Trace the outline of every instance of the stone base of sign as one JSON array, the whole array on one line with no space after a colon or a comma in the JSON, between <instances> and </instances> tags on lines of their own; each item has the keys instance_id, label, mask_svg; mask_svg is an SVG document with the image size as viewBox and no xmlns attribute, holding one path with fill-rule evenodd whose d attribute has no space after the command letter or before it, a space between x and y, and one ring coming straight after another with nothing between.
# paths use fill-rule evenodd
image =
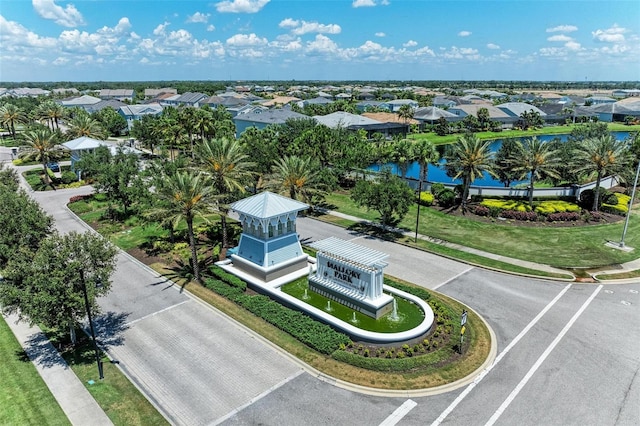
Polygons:
<instances>
[{"instance_id":1,"label":"stone base of sign","mask_svg":"<svg viewBox=\"0 0 640 426\"><path fill-rule=\"evenodd\" d=\"M333 281L325 279L316 275L309 276L309 289L329 299L333 300L365 315L378 319L393 310L393 297L384 293L379 297L375 299L367 299L361 293L336 284Z\"/></svg>"},{"instance_id":2,"label":"stone base of sign","mask_svg":"<svg viewBox=\"0 0 640 426\"><path fill-rule=\"evenodd\" d=\"M234 267L262 281L268 282L282 277L299 270L307 268L308 260L308 255L304 254L295 258L285 261L269 267L263 267L234 254L231 257Z\"/></svg>"}]
</instances>

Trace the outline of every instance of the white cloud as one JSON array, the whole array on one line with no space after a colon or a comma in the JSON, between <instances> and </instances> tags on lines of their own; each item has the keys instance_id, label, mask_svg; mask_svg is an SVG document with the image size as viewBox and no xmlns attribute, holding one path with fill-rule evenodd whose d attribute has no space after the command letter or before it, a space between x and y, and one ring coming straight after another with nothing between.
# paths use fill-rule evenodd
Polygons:
<instances>
[{"instance_id":1,"label":"white cloud","mask_svg":"<svg viewBox=\"0 0 640 426\"><path fill-rule=\"evenodd\" d=\"M548 41L562 42L566 42L574 40L572 38L563 34L558 34L560 35L555 35L547 38Z\"/></svg>"},{"instance_id":2,"label":"white cloud","mask_svg":"<svg viewBox=\"0 0 640 426\"><path fill-rule=\"evenodd\" d=\"M500 46L496 44L492 43L489 43L485 46L489 49L495 50L500 49Z\"/></svg>"},{"instance_id":3,"label":"white cloud","mask_svg":"<svg viewBox=\"0 0 640 426\"><path fill-rule=\"evenodd\" d=\"M615 25L609 29L603 30L598 29L592 33L593 38L598 41L603 42L617 43L625 41L624 33L628 31L624 28Z\"/></svg>"},{"instance_id":4,"label":"white cloud","mask_svg":"<svg viewBox=\"0 0 640 426\"><path fill-rule=\"evenodd\" d=\"M472 33L469 31L460 31L458 34L458 36L463 37L467 37L471 35Z\"/></svg>"},{"instance_id":5,"label":"white cloud","mask_svg":"<svg viewBox=\"0 0 640 426\"><path fill-rule=\"evenodd\" d=\"M260 11L271 0L227 0L215 4L216 10L221 13L255 13Z\"/></svg>"},{"instance_id":6,"label":"white cloud","mask_svg":"<svg viewBox=\"0 0 640 426\"><path fill-rule=\"evenodd\" d=\"M418 45L418 43L417 42L413 40L410 40L408 41L401 46L406 47L414 47Z\"/></svg>"},{"instance_id":7,"label":"white cloud","mask_svg":"<svg viewBox=\"0 0 640 426\"><path fill-rule=\"evenodd\" d=\"M556 27L548 28L547 27L546 32L573 32L578 30L578 27L571 25L561 25Z\"/></svg>"},{"instance_id":8,"label":"white cloud","mask_svg":"<svg viewBox=\"0 0 640 426\"><path fill-rule=\"evenodd\" d=\"M227 39L226 42L227 45L237 47L258 46L262 46L268 44L267 39L258 37L254 32L248 35L244 34L237 34Z\"/></svg>"},{"instance_id":9,"label":"white cloud","mask_svg":"<svg viewBox=\"0 0 640 426\"><path fill-rule=\"evenodd\" d=\"M338 45L334 41L327 37L321 34L317 34L314 41L307 42L306 47L308 51L313 52L319 52L323 53L336 52L338 51Z\"/></svg>"},{"instance_id":10,"label":"white cloud","mask_svg":"<svg viewBox=\"0 0 640 426\"><path fill-rule=\"evenodd\" d=\"M209 18L212 15L208 13L195 12L193 15L187 17L186 23L207 23Z\"/></svg>"},{"instance_id":11,"label":"white cloud","mask_svg":"<svg viewBox=\"0 0 640 426\"><path fill-rule=\"evenodd\" d=\"M376 32L374 35L377 37L386 37L386 34L383 32Z\"/></svg>"},{"instance_id":12,"label":"white cloud","mask_svg":"<svg viewBox=\"0 0 640 426\"><path fill-rule=\"evenodd\" d=\"M570 50L575 51L580 50L581 48L581 44L572 40L565 43L565 47Z\"/></svg>"},{"instance_id":13,"label":"white cloud","mask_svg":"<svg viewBox=\"0 0 640 426\"><path fill-rule=\"evenodd\" d=\"M211 32L215 30L215 26L213 24L209 24L206 29L206 31Z\"/></svg>"},{"instance_id":14,"label":"white cloud","mask_svg":"<svg viewBox=\"0 0 640 426\"><path fill-rule=\"evenodd\" d=\"M300 21L299 20L295 20L291 18L286 18L279 23L279 27L284 28L294 28L299 26L300 25Z\"/></svg>"},{"instance_id":15,"label":"white cloud","mask_svg":"<svg viewBox=\"0 0 640 426\"><path fill-rule=\"evenodd\" d=\"M35 33L30 31L20 24L14 21L8 21L0 14L0 43L3 47L3 60L6 60L5 51L17 51L25 48L48 49L56 48L56 39L49 37L42 37Z\"/></svg>"},{"instance_id":16,"label":"white cloud","mask_svg":"<svg viewBox=\"0 0 640 426\"><path fill-rule=\"evenodd\" d=\"M33 9L44 19L53 20L56 24L68 27L72 27L85 24L84 20L80 12L72 4L68 4L65 8L55 4L54 0L32 0Z\"/></svg>"},{"instance_id":17,"label":"white cloud","mask_svg":"<svg viewBox=\"0 0 640 426\"><path fill-rule=\"evenodd\" d=\"M168 25L170 25L170 23L168 22L164 22L163 24L159 24L153 31L153 35L160 36L165 34L165 30Z\"/></svg>"},{"instance_id":18,"label":"white cloud","mask_svg":"<svg viewBox=\"0 0 640 426\"><path fill-rule=\"evenodd\" d=\"M374 0L353 0L352 6L353 8L366 7L372 7L376 6L376 4Z\"/></svg>"},{"instance_id":19,"label":"white cloud","mask_svg":"<svg viewBox=\"0 0 640 426\"><path fill-rule=\"evenodd\" d=\"M478 53L478 50L473 48L460 48L460 53L462 53L464 55L474 55Z\"/></svg>"}]
</instances>

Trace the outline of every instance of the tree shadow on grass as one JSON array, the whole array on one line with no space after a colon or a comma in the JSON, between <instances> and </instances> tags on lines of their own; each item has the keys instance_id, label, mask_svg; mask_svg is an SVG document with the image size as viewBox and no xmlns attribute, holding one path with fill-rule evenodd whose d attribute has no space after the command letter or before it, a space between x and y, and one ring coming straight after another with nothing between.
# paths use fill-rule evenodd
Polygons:
<instances>
[{"instance_id":1,"label":"tree shadow on grass","mask_svg":"<svg viewBox=\"0 0 640 426\"><path fill-rule=\"evenodd\" d=\"M389 241L396 241L402 237L402 233L396 228L392 226L390 227L384 227L379 224L375 224L367 222L359 222L348 227L347 229L354 235L363 235L367 238L377 238Z\"/></svg>"},{"instance_id":2,"label":"tree shadow on grass","mask_svg":"<svg viewBox=\"0 0 640 426\"><path fill-rule=\"evenodd\" d=\"M177 260L174 266L167 269L169 270L161 275L176 283L180 286L180 293L188 283L195 280L195 276L193 268L190 261ZM198 262L202 279L204 274L213 263L213 260L210 256Z\"/></svg>"}]
</instances>

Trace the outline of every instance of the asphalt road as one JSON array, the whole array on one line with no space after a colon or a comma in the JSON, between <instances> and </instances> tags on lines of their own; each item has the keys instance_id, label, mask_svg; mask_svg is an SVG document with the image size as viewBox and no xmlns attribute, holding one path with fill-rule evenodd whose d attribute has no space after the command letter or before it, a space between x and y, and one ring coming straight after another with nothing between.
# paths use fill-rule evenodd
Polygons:
<instances>
[{"instance_id":1,"label":"asphalt road","mask_svg":"<svg viewBox=\"0 0 640 426\"><path fill-rule=\"evenodd\" d=\"M379 397L342 389L301 369L301 365L253 333L193 299L126 255L120 254L112 292L100 302L104 314L100 318L99 337L122 368L173 424L286 425L394 425L446 424L451 425L640 425L640 327L640 283L605 286L561 283L518 277L482 270L394 244L352 234L340 228L305 218L298 222L298 232L303 240L313 241L334 235L390 254L387 273L439 291L466 303L484 317L496 334L498 350L497 360L470 384L453 391L425 397ZM86 188L32 194L53 217L62 232L86 230L63 206L71 195L86 192Z\"/></svg>"}]
</instances>

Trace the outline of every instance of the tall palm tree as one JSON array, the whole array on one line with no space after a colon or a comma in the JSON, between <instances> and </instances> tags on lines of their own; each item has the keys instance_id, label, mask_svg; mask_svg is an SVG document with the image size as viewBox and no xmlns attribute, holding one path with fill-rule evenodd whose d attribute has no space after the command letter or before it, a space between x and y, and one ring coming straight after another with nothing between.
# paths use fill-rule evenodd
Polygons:
<instances>
[{"instance_id":1,"label":"tall palm tree","mask_svg":"<svg viewBox=\"0 0 640 426\"><path fill-rule=\"evenodd\" d=\"M621 172L631 159L630 152L625 141L619 141L609 134L608 135L586 139L575 148L573 152L574 158L574 171L578 173L583 173L589 176L596 175L596 184L594 190L594 201L592 211L598 211L600 183L602 178L609 174Z\"/></svg>"},{"instance_id":2,"label":"tall palm tree","mask_svg":"<svg viewBox=\"0 0 640 426\"><path fill-rule=\"evenodd\" d=\"M524 141L526 142L516 141L515 150L509 160L513 171L520 173L520 180L528 176L530 181L529 186L529 205L533 207L533 192L535 180L547 176L555 178L559 178L559 174L557 171L560 165L560 158L551 144L538 140L535 136Z\"/></svg>"},{"instance_id":3,"label":"tall palm tree","mask_svg":"<svg viewBox=\"0 0 640 426\"><path fill-rule=\"evenodd\" d=\"M410 105L403 105L399 108L398 113L398 117L403 120L403 122L409 129L409 122L413 119L415 111Z\"/></svg>"},{"instance_id":4,"label":"tall palm tree","mask_svg":"<svg viewBox=\"0 0 640 426\"><path fill-rule=\"evenodd\" d=\"M48 126L54 130L59 128L59 121L66 116L66 112L63 106L53 101L49 100L39 104L37 108L33 111L34 119L42 122L46 122Z\"/></svg>"},{"instance_id":5,"label":"tall palm tree","mask_svg":"<svg viewBox=\"0 0 640 426\"><path fill-rule=\"evenodd\" d=\"M413 155L412 144L410 140L406 139L401 139L393 143L392 154L393 161L397 164L399 170L402 178L405 178L409 167L412 161L414 160Z\"/></svg>"},{"instance_id":6,"label":"tall palm tree","mask_svg":"<svg viewBox=\"0 0 640 426\"><path fill-rule=\"evenodd\" d=\"M23 110L17 106L13 104L5 104L0 107L0 122L3 126L7 126L10 130L13 138L15 138L16 134L15 125L21 123L27 123L27 117Z\"/></svg>"},{"instance_id":7,"label":"tall palm tree","mask_svg":"<svg viewBox=\"0 0 640 426\"><path fill-rule=\"evenodd\" d=\"M475 134L468 133L463 136L459 137L457 142L449 147L449 151L445 156L446 162L445 167L447 174L455 179L461 178L463 182L462 203L462 208L465 209L471 183L477 178L482 176L485 171L493 175L492 164L493 154L490 150L490 141L482 141Z\"/></svg>"},{"instance_id":8,"label":"tall palm tree","mask_svg":"<svg viewBox=\"0 0 640 426\"><path fill-rule=\"evenodd\" d=\"M83 114L75 116L72 120L69 121L66 136L69 140L85 136L86 137L103 140L106 139L106 133L101 124L90 116Z\"/></svg>"},{"instance_id":9,"label":"tall palm tree","mask_svg":"<svg viewBox=\"0 0 640 426\"><path fill-rule=\"evenodd\" d=\"M172 224L173 230L184 220L187 225L187 230L191 252L191 260L195 281L201 281L193 224L194 219L199 216L203 216L211 210L214 202L214 189L207 185L206 178L202 173L191 171L178 171L174 174L166 177L162 184L157 187L155 195L158 202L155 207L144 213L150 217L161 217L163 222Z\"/></svg>"},{"instance_id":10,"label":"tall palm tree","mask_svg":"<svg viewBox=\"0 0 640 426\"><path fill-rule=\"evenodd\" d=\"M27 130L20 135L25 148L20 155L22 159L39 161L42 165L45 178L45 183L51 184L47 170L47 163L53 159L57 158L61 152L57 145L57 135L50 128L40 125Z\"/></svg>"},{"instance_id":11,"label":"tall palm tree","mask_svg":"<svg viewBox=\"0 0 640 426\"><path fill-rule=\"evenodd\" d=\"M434 165L438 164L439 154L434 144L426 139L421 139L414 143L412 147L413 153L413 157L418 163L420 168L419 175L419 179L420 183L424 182L428 180L428 165L432 164Z\"/></svg>"},{"instance_id":12,"label":"tall palm tree","mask_svg":"<svg viewBox=\"0 0 640 426\"><path fill-rule=\"evenodd\" d=\"M294 155L285 157L278 159L272 169L273 172L266 185L268 188L272 188L275 192L285 195L292 199L306 202L310 202L313 195L318 194L323 192L323 185L319 178L320 167L318 161L314 161L311 157L299 157Z\"/></svg>"},{"instance_id":13,"label":"tall palm tree","mask_svg":"<svg viewBox=\"0 0 640 426\"><path fill-rule=\"evenodd\" d=\"M228 203L232 201L232 192L244 193L246 184L250 183L253 173L254 163L249 161L239 141L234 139L209 139L195 146L196 162L205 173L217 194L219 201L218 208L221 214L222 236L222 246L226 249L228 245L226 216L228 212Z\"/></svg>"}]
</instances>

